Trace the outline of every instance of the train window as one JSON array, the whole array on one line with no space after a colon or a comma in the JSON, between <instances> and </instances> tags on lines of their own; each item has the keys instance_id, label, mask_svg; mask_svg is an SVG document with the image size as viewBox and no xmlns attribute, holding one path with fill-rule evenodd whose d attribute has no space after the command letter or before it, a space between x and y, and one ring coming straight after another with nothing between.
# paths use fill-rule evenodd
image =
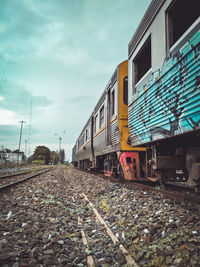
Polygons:
<instances>
[{"instance_id":1,"label":"train window","mask_svg":"<svg viewBox=\"0 0 200 267\"><path fill-rule=\"evenodd\" d=\"M102 108L100 110L100 129L103 125L104 123L104 106L102 106Z\"/></svg>"},{"instance_id":2,"label":"train window","mask_svg":"<svg viewBox=\"0 0 200 267\"><path fill-rule=\"evenodd\" d=\"M94 119L94 133L98 132L97 131L97 119L98 115L96 115Z\"/></svg>"},{"instance_id":3,"label":"train window","mask_svg":"<svg viewBox=\"0 0 200 267\"><path fill-rule=\"evenodd\" d=\"M115 92L113 89L111 96L111 115L112 117L115 113Z\"/></svg>"},{"instance_id":4,"label":"train window","mask_svg":"<svg viewBox=\"0 0 200 267\"><path fill-rule=\"evenodd\" d=\"M151 67L151 37L149 37L135 58L133 62L134 64L135 75L135 79L134 80L135 84L142 78Z\"/></svg>"},{"instance_id":5,"label":"train window","mask_svg":"<svg viewBox=\"0 0 200 267\"><path fill-rule=\"evenodd\" d=\"M169 49L186 31L195 21L199 16L199 1L195 0L189 0L191 1L185 0L176 0L171 4L167 11L168 31L168 35Z\"/></svg>"},{"instance_id":6,"label":"train window","mask_svg":"<svg viewBox=\"0 0 200 267\"><path fill-rule=\"evenodd\" d=\"M80 139L80 144L79 142L80 147L84 144L85 136L84 134L83 134Z\"/></svg>"},{"instance_id":7,"label":"train window","mask_svg":"<svg viewBox=\"0 0 200 267\"><path fill-rule=\"evenodd\" d=\"M88 139L88 130L86 130L86 142Z\"/></svg>"},{"instance_id":8,"label":"train window","mask_svg":"<svg viewBox=\"0 0 200 267\"><path fill-rule=\"evenodd\" d=\"M89 126L87 132L88 130L88 141L90 138L90 133L91 129L89 128L92 126Z\"/></svg>"},{"instance_id":9,"label":"train window","mask_svg":"<svg viewBox=\"0 0 200 267\"><path fill-rule=\"evenodd\" d=\"M123 80L123 100L125 105L128 105L128 76L126 76Z\"/></svg>"}]
</instances>

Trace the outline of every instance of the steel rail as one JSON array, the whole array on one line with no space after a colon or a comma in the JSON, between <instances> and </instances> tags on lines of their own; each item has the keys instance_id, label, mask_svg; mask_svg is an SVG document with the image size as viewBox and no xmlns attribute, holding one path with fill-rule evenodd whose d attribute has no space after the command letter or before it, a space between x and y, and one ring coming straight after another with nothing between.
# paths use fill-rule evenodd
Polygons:
<instances>
[{"instance_id":1,"label":"steel rail","mask_svg":"<svg viewBox=\"0 0 200 267\"><path fill-rule=\"evenodd\" d=\"M163 195L163 196L173 200L177 202L193 203L194 204L200 203L200 199L196 197L194 198L191 197L191 195L181 194L180 194L176 192L172 192L162 189L158 189L152 186L142 184L138 183L130 182L125 181L125 184L132 187L136 187L140 188L153 192L159 193Z\"/></svg>"},{"instance_id":2,"label":"steel rail","mask_svg":"<svg viewBox=\"0 0 200 267\"><path fill-rule=\"evenodd\" d=\"M195 197L194 197L190 195L182 194L175 192L171 192L164 189L160 188L159 189L155 188L156 183L153 183L151 184L155 186L152 186L144 184L141 182L130 181L123 179L123 180L119 178L108 177L101 173L93 170L92 171L86 170L88 171L79 169L81 171L85 171L85 172L97 175L103 178L104 179L106 179L116 183L120 183L131 187L136 187L147 190L152 192L156 192L158 194L162 194L163 196L180 203L181 202L187 203L198 204L200 203L200 199L199 195L196 194ZM164 184L165 186L168 184ZM180 188L183 189L183 188L184 187Z\"/></svg>"},{"instance_id":3,"label":"steel rail","mask_svg":"<svg viewBox=\"0 0 200 267\"><path fill-rule=\"evenodd\" d=\"M32 172L30 171L25 171L27 172L16 173L2 176L0 176L0 179L3 179L16 176L20 175L18 176Z\"/></svg>"},{"instance_id":4,"label":"steel rail","mask_svg":"<svg viewBox=\"0 0 200 267\"><path fill-rule=\"evenodd\" d=\"M16 181L12 183L4 185L0 187L0 190L3 190L11 187L24 182L32 178L36 177L40 175L48 172L52 170L53 169L48 169L44 171L36 174L34 174L30 176L25 178L18 181Z\"/></svg>"},{"instance_id":5,"label":"steel rail","mask_svg":"<svg viewBox=\"0 0 200 267\"><path fill-rule=\"evenodd\" d=\"M10 174L6 175L0 176L0 179L3 179L11 177L23 175L29 173L36 171L38 171L47 169L49 168L45 168L41 169L37 169L35 170L22 172Z\"/></svg>"}]
</instances>

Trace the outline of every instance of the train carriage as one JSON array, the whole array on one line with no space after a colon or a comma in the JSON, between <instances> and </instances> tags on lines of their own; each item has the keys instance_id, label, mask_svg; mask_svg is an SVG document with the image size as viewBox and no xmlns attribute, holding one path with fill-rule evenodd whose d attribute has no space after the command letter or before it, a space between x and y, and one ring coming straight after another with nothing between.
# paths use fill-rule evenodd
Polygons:
<instances>
[{"instance_id":1,"label":"train carriage","mask_svg":"<svg viewBox=\"0 0 200 267\"><path fill-rule=\"evenodd\" d=\"M85 169L93 168L104 171L105 175L110 176L124 175L126 179L133 179L133 177L137 177L136 171L126 163L135 157L135 151L140 150L144 152L145 148L132 148L128 142L129 135L128 130L128 61L126 60L117 66L115 71L93 111L88 121L82 131L76 143L76 157L79 167Z\"/></svg>"},{"instance_id":2,"label":"train carriage","mask_svg":"<svg viewBox=\"0 0 200 267\"><path fill-rule=\"evenodd\" d=\"M150 178L160 178L166 180L171 180L174 176L178 181L189 179L191 183L200 178L200 137L199 139L200 120L200 16L199 1L177 0L170 1L160 0L153 0L143 18L129 45L129 108L128 115L131 146L144 146L147 150L144 160L146 165L145 177Z\"/></svg>"},{"instance_id":3,"label":"train carriage","mask_svg":"<svg viewBox=\"0 0 200 267\"><path fill-rule=\"evenodd\" d=\"M200 17L199 0L152 0L142 20L128 45L128 60L119 64L104 91L88 121L81 133L76 143L76 156L79 167L86 169L95 168L101 170L108 176L118 175L130 180L142 180L187 181L189 185L195 186L200 184Z\"/></svg>"}]
</instances>

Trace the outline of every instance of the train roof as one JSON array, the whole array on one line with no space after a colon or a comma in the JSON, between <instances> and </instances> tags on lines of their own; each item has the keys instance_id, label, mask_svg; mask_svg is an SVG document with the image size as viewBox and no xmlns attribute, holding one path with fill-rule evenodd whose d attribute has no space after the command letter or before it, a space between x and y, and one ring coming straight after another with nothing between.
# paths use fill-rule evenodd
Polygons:
<instances>
[{"instance_id":1,"label":"train roof","mask_svg":"<svg viewBox=\"0 0 200 267\"><path fill-rule=\"evenodd\" d=\"M76 141L77 142L87 128L90 122L92 115L94 115L97 111L101 105L104 98L105 98L107 91L112 86L113 86L117 79L118 68L120 64L121 64L127 60L123 61L119 64L117 66L114 71L114 72L106 86L102 94L94 108L85 125Z\"/></svg>"},{"instance_id":2,"label":"train roof","mask_svg":"<svg viewBox=\"0 0 200 267\"><path fill-rule=\"evenodd\" d=\"M137 46L143 36L154 19L156 15L166 0L152 0L140 23L131 40L129 43L128 48L128 57L130 58Z\"/></svg>"}]
</instances>

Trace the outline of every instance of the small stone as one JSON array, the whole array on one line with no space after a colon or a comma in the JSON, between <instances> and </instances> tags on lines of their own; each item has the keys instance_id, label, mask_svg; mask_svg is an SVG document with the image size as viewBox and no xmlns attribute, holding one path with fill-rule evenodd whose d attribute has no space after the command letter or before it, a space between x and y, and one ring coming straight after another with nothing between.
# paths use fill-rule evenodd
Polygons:
<instances>
[{"instance_id":1,"label":"small stone","mask_svg":"<svg viewBox=\"0 0 200 267\"><path fill-rule=\"evenodd\" d=\"M147 245L150 241L151 242L152 237L151 232L149 232L146 237L145 242ZM133 242L134 242L134 241L133 240Z\"/></svg>"},{"instance_id":2,"label":"small stone","mask_svg":"<svg viewBox=\"0 0 200 267\"><path fill-rule=\"evenodd\" d=\"M181 245L178 249L180 251L182 251L186 249L187 248L187 244L185 243Z\"/></svg>"},{"instance_id":3,"label":"small stone","mask_svg":"<svg viewBox=\"0 0 200 267\"><path fill-rule=\"evenodd\" d=\"M8 242L7 239L1 239L0 242L0 249L5 246Z\"/></svg>"},{"instance_id":4,"label":"small stone","mask_svg":"<svg viewBox=\"0 0 200 267\"><path fill-rule=\"evenodd\" d=\"M106 256L106 263L111 264L112 262L112 257L110 256Z\"/></svg>"},{"instance_id":5,"label":"small stone","mask_svg":"<svg viewBox=\"0 0 200 267\"><path fill-rule=\"evenodd\" d=\"M160 210L156 212L156 215L161 214L163 212Z\"/></svg>"},{"instance_id":6,"label":"small stone","mask_svg":"<svg viewBox=\"0 0 200 267\"><path fill-rule=\"evenodd\" d=\"M31 249L30 254L31 257L35 257L37 254L39 250L38 247L33 247L35 248Z\"/></svg>"},{"instance_id":7,"label":"small stone","mask_svg":"<svg viewBox=\"0 0 200 267\"><path fill-rule=\"evenodd\" d=\"M149 230L148 229L144 229L143 232L147 234L149 233Z\"/></svg>"},{"instance_id":8,"label":"small stone","mask_svg":"<svg viewBox=\"0 0 200 267\"><path fill-rule=\"evenodd\" d=\"M3 236L9 235L11 233L9 232L5 232L4 231Z\"/></svg>"},{"instance_id":9,"label":"small stone","mask_svg":"<svg viewBox=\"0 0 200 267\"><path fill-rule=\"evenodd\" d=\"M26 262L21 262L20 265L20 267L29 267L30 265Z\"/></svg>"},{"instance_id":10,"label":"small stone","mask_svg":"<svg viewBox=\"0 0 200 267\"><path fill-rule=\"evenodd\" d=\"M64 244L64 241L63 240L59 240L58 243L62 245Z\"/></svg>"},{"instance_id":11,"label":"small stone","mask_svg":"<svg viewBox=\"0 0 200 267\"><path fill-rule=\"evenodd\" d=\"M42 263L43 259L43 256L41 255L39 255L37 259L38 261L38 262Z\"/></svg>"},{"instance_id":12,"label":"small stone","mask_svg":"<svg viewBox=\"0 0 200 267\"><path fill-rule=\"evenodd\" d=\"M142 250L140 250L135 257L136 261L139 261L143 256L145 252Z\"/></svg>"},{"instance_id":13,"label":"small stone","mask_svg":"<svg viewBox=\"0 0 200 267\"><path fill-rule=\"evenodd\" d=\"M10 219L12 215L12 211L9 211L8 215L7 213L7 218L5 219L9 220Z\"/></svg>"},{"instance_id":14,"label":"small stone","mask_svg":"<svg viewBox=\"0 0 200 267\"><path fill-rule=\"evenodd\" d=\"M122 235L121 235L123 240L125 240L125 235L124 231L122 231Z\"/></svg>"},{"instance_id":15,"label":"small stone","mask_svg":"<svg viewBox=\"0 0 200 267\"><path fill-rule=\"evenodd\" d=\"M139 242L139 238L135 238L137 239L133 240L133 243L138 243Z\"/></svg>"},{"instance_id":16,"label":"small stone","mask_svg":"<svg viewBox=\"0 0 200 267\"><path fill-rule=\"evenodd\" d=\"M172 257L168 256L166 258L166 263L169 264L172 262Z\"/></svg>"},{"instance_id":17,"label":"small stone","mask_svg":"<svg viewBox=\"0 0 200 267\"><path fill-rule=\"evenodd\" d=\"M182 260L182 258L178 258L174 260L173 264L179 264Z\"/></svg>"},{"instance_id":18,"label":"small stone","mask_svg":"<svg viewBox=\"0 0 200 267\"><path fill-rule=\"evenodd\" d=\"M46 255L49 255L54 254L54 251L51 249L44 251L45 256Z\"/></svg>"}]
</instances>

